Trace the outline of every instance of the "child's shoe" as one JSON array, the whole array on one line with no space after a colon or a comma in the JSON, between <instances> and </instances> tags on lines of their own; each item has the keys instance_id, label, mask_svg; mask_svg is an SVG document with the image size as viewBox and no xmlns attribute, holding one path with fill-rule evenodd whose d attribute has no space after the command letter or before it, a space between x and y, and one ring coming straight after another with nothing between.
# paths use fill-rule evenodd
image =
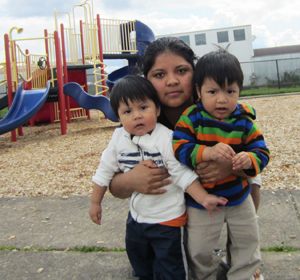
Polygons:
<instances>
[{"instance_id":1,"label":"child's shoe","mask_svg":"<svg viewBox=\"0 0 300 280\"><path fill-rule=\"evenodd\" d=\"M226 276L228 271L230 268L230 266L226 263L223 261L221 261L218 266L217 271L216 280L227 280L227 276Z\"/></svg>"}]
</instances>

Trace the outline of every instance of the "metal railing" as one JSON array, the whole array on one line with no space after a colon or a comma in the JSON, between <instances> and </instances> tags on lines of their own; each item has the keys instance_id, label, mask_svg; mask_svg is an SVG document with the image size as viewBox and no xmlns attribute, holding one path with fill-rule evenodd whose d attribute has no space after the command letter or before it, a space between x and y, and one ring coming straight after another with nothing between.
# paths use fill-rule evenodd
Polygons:
<instances>
[{"instance_id":1,"label":"metal railing","mask_svg":"<svg viewBox=\"0 0 300 280\"><path fill-rule=\"evenodd\" d=\"M135 21L118 20L112 19L101 19L101 29L102 33L103 53L106 54L119 54L124 52L133 54L137 53L135 24Z\"/></svg>"},{"instance_id":2,"label":"metal railing","mask_svg":"<svg viewBox=\"0 0 300 280\"><path fill-rule=\"evenodd\" d=\"M244 74L244 86L247 87L279 87L277 88L292 86L300 86L300 57L298 58L279 59L271 60L266 60L246 62L241 62L242 69Z\"/></svg>"}]
</instances>

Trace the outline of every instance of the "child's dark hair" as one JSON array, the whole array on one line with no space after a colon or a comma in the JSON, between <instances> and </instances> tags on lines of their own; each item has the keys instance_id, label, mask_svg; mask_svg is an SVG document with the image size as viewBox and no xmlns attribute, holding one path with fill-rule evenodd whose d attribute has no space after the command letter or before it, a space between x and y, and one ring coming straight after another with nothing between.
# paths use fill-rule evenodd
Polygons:
<instances>
[{"instance_id":1,"label":"child's dark hair","mask_svg":"<svg viewBox=\"0 0 300 280\"><path fill-rule=\"evenodd\" d=\"M194 70L195 68L195 63L196 57L192 49L185 43L181 40L175 37L163 37L157 39L150 44L146 49L143 58L143 64L142 62L143 72L144 76L146 77L149 71L154 64L157 56L164 52L169 51L174 53L182 57L191 65Z\"/></svg>"},{"instance_id":2,"label":"child's dark hair","mask_svg":"<svg viewBox=\"0 0 300 280\"><path fill-rule=\"evenodd\" d=\"M237 58L224 49L221 49L216 51L211 52L201 57L198 61L196 65L194 76L194 80L197 86L197 87L201 87L203 83L205 78L212 78L220 87L224 88L226 83L229 85L236 82L242 91L244 76L239 62Z\"/></svg>"},{"instance_id":3,"label":"child's dark hair","mask_svg":"<svg viewBox=\"0 0 300 280\"><path fill-rule=\"evenodd\" d=\"M119 117L118 110L120 102L123 102L128 105L128 101L143 101L147 99L152 100L157 108L161 107L160 106L160 102L158 97L156 91L151 82L144 78L140 76L136 75L127 75L119 80L113 87L110 96L110 103L113 110L115 114Z\"/></svg>"}]
</instances>

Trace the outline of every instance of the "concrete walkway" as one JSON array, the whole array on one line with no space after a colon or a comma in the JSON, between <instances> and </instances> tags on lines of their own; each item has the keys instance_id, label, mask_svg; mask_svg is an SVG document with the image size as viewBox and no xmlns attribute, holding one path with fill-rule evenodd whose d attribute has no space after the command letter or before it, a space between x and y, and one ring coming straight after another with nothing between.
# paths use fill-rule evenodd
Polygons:
<instances>
[{"instance_id":1,"label":"concrete walkway","mask_svg":"<svg viewBox=\"0 0 300 280\"><path fill-rule=\"evenodd\" d=\"M117 199L107 195L104 204L104 216L103 225L97 226L90 221L88 214L89 201L87 197L53 198L0 198L0 280L29 279L51 279L55 280L66 279L132 279L130 266L124 248L124 240L125 224L128 208L128 201ZM263 190L261 206L259 211L262 253L265 265L263 269L266 280L300 280L300 191L269 191ZM270 253L266 249L284 247L298 248L297 252L277 252L272 249ZM103 252L95 252L83 253L83 248L95 248L104 247ZM225 231L219 243L219 248L224 248L225 240ZM82 248L76 252L74 248Z\"/></svg>"}]
</instances>

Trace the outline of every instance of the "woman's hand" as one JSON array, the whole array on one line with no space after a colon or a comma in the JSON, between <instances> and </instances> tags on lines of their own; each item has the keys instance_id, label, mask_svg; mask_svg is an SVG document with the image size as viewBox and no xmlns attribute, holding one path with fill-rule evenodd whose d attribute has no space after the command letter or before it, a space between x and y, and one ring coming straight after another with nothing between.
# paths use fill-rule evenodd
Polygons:
<instances>
[{"instance_id":1,"label":"woman's hand","mask_svg":"<svg viewBox=\"0 0 300 280\"><path fill-rule=\"evenodd\" d=\"M227 161L218 162L214 161L210 161L198 163L196 167L195 172L199 175L201 183L214 183L225 178L231 174L232 174L232 165L231 160Z\"/></svg>"},{"instance_id":2,"label":"woman's hand","mask_svg":"<svg viewBox=\"0 0 300 280\"><path fill-rule=\"evenodd\" d=\"M146 194L160 194L165 192L166 190L161 188L171 183L168 172L166 168L158 168L152 160L147 160L143 161L133 169L134 173L131 175L135 178L136 186L135 191Z\"/></svg>"},{"instance_id":3,"label":"woman's hand","mask_svg":"<svg viewBox=\"0 0 300 280\"><path fill-rule=\"evenodd\" d=\"M169 174L165 168L159 168L150 160L141 162L132 169L132 170L125 173L121 173L114 176L110 186L110 190L113 195L119 198L126 198L130 196L134 191L145 194L161 194L167 191L163 187L170 184Z\"/></svg>"}]
</instances>

